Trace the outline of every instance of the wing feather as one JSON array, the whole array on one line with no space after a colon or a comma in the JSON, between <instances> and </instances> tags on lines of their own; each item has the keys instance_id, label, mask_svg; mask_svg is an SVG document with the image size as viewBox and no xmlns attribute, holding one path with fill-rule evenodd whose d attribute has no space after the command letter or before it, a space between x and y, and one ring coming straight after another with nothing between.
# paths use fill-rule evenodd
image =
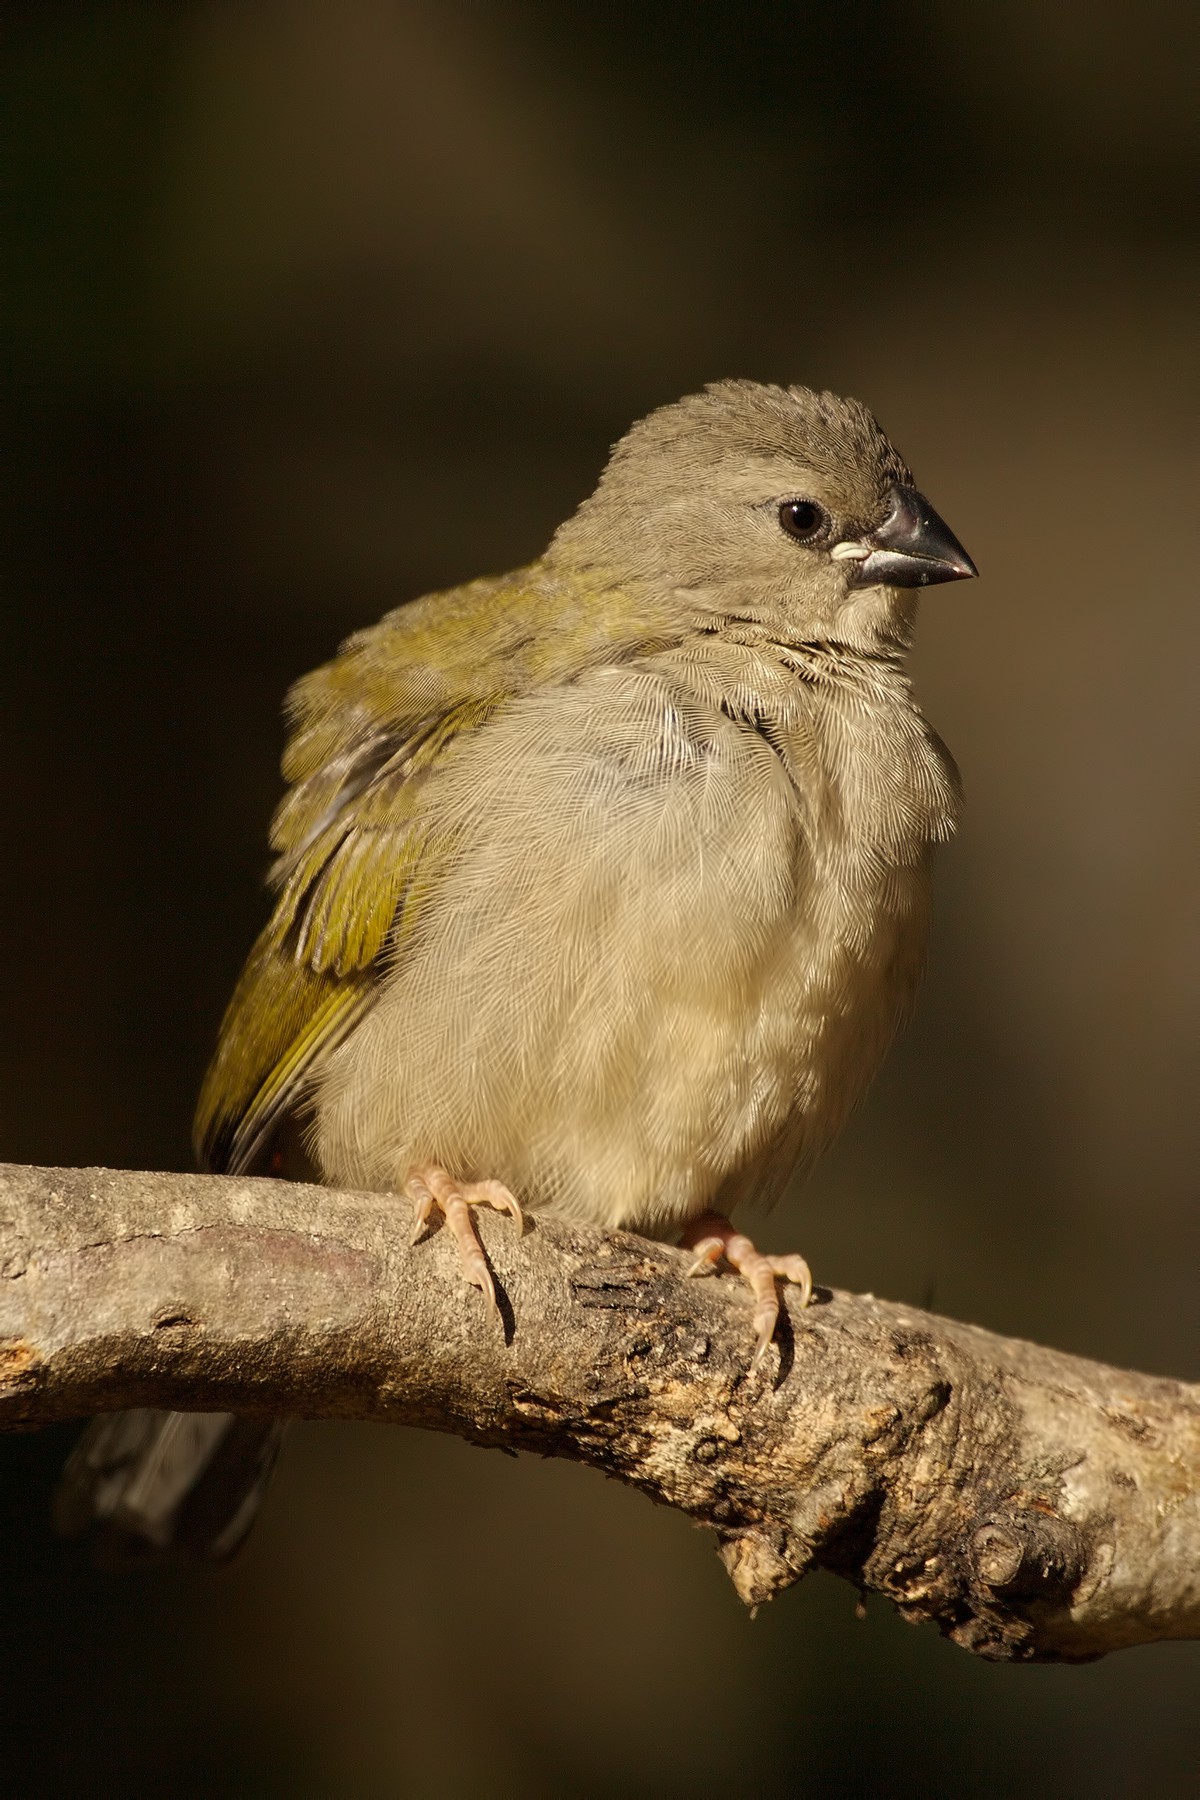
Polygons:
<instances>
[{"instance_id":1,"label":"wing feather","mask_svg":"<svg viewBox=\"0 0 1200 1800\"><path fill-rule=\"evenodd\" d=\"M289 787L272 824L274 911L238 981L200 1097L195 1126L196 1155L207 1169L241 1172L256 1164L282 1120L300 1107L315 1067L356 1025L375 998L382 961L403 945L453 846L422 809L425 780L459 738L482 728L512 695L574 677L590 664L621 656L656 636L643 599L609 589L600 608L589 580L549 579L535 566L414 601L349 639L334 660L296 683L288 697L289 736L282 767Z\"/></svg>"},{"instance_id":2,"label":"wing feather","mask_svg":"<svg viewBox=\"0 0 1200 1800\"><path fill-rule=\"evenodd\" d=\"M296 1111L318 1062L341 1042L375 1000L381 958L398 922L405 922L429 884L446 849L419 810L424 778L457 737L482 725L502 700L496 696L451 704L440 717L417 720L406 737L375 731L295 784L278 811L271 836L279 855L271 876L279 892L274 912L245 965L220 1030L217 1050L202 1086L193 1133L197 1158L209 1169L239 1174L257 1165L283 1119Z\"/></svg>"}]
</instances>

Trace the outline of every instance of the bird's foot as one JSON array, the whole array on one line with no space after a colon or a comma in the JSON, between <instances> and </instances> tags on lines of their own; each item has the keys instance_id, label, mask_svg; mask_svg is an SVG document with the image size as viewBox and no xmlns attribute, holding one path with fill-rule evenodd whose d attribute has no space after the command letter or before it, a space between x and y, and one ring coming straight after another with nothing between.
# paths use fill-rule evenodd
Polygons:
<instances>
[{"instance_id":1,"label":"bird's foot","mask_svg":"<svg viewBox=\"0 0 1200 1800\"><path fill-rule=\"evenodd\" d=\"M489 1311L498 1315L494 1281L471 1217L472 1206L487 1205L512 1217L521 1231L524 1227L524 1218L517 1199L500 1181L492 1179L460 1183L438 1164L422 1164L411 1169L403 1185L403 1190L414 1206L413 1226L410 1242L416 1244L435 1208L440 1212L457 1245L463 1278L481 1290Z\"/></svg>"},{"instance_id":2,"label":"bird's foot","mask_svg":"<svg viewBox=\"0 0 1200 1800\"><path fill-rule=\"evenodd\" d=\"M706 1213L688 1225L681 1238L681 1246L695 1252L695 1260L688 1271L689 1276L711 1271L722 1258L749 1284L755 1299L753 1322L757 1340L752 1366L760 1364L774 1335L779 1312L777 1279L781 1278L799 1287L799 1305L807 1306L812 1296L812 1276L806 1260L798 1254L771 1255L760 1252L749 1237L737 1231L727 1219L717 1213Z\"/></svg>"}]
</instances>

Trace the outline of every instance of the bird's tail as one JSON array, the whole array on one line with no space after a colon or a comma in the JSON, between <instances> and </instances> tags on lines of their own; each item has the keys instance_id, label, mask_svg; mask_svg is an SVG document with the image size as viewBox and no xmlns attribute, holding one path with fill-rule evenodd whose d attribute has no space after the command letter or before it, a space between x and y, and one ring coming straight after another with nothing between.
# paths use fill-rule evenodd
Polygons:
<instances>
[{"instance_id":1,"label":"bird's tail","mask_svg":"<svg viewBox=\"0 0 1200 1800\"><path fill-rule=\"evenodd\" d=\"M220 1561L235 1553L255 1519L279 1450L287 1422L277 1419L248 1419L226 1413L192 1414L140 1409L97 1417L88 1425L65 1466L54 1501L55 1524L62 1534L90 1536L97 1560L112 1566L172 1556Z\"/></svg>"}]
</instances>

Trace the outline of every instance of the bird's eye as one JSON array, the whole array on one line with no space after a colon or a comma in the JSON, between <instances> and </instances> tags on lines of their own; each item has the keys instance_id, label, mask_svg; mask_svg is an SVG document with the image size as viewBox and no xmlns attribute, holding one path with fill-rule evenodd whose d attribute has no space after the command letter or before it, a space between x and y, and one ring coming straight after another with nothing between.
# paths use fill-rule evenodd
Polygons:
<instances>
[{"instance_id":1,"label":"bird's eye","mask_svg":"<svg viewBox=\"0 0 1200 1800\"><path fill-rule=\"evenodd\" d=\"M797 499L781 503L778 512L779 523L784 532L799 542L810 542L824 531L829 523L829 516L820 505L810 500Z\"/></svg>"}]
</instances>

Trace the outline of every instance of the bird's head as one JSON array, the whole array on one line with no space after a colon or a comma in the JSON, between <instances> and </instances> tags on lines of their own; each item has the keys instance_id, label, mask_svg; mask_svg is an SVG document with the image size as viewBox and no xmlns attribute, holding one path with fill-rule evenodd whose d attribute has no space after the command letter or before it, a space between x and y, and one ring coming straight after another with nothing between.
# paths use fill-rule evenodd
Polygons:
<instances>
[{"instance_id":1,"label":"bird's head","mask_svg":"<svg viewBox=\"0 0 1200 1800\"><path fill-rule=\"evenodd\" d=\"M835 643L865 653L907 645L919 588L977 574L972 560L914 484L912 474L868 410L858 402L800 387L783 388L739 380L720 382L647 416L620 440L594 493L555 535L549 558L617 584L638 584L715 619L744 620L796 640Z\"/></svg>"}]
</instances>

